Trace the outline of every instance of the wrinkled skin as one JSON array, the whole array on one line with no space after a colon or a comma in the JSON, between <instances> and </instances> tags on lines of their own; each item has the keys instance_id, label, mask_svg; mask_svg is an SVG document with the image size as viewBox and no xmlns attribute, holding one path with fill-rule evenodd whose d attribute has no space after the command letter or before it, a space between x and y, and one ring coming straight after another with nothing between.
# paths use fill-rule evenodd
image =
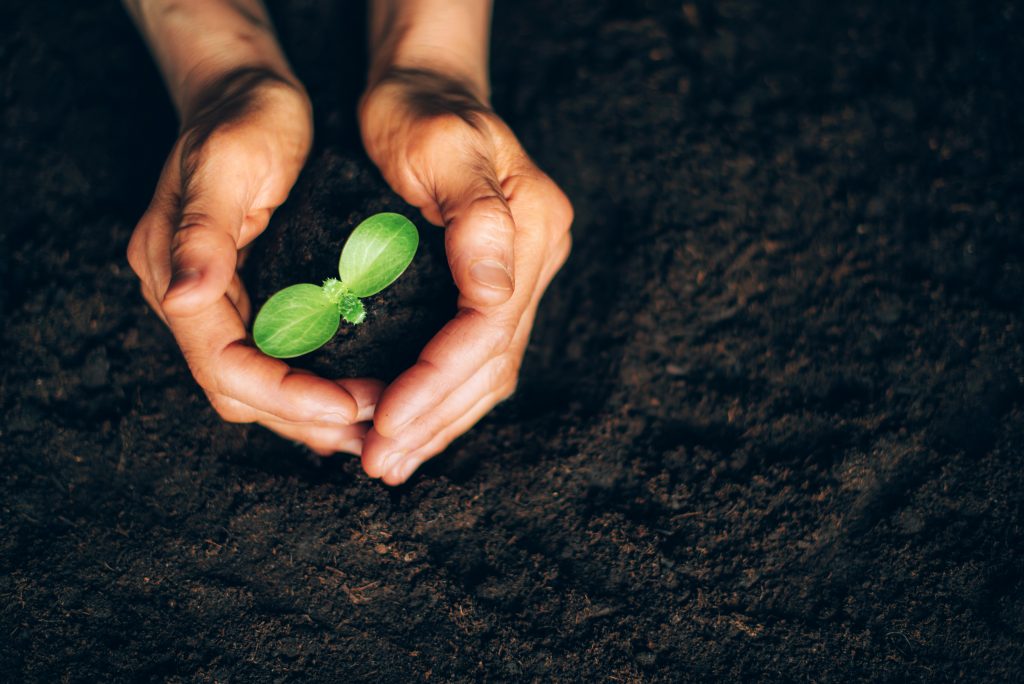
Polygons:
<instances>
[{"instance_id":1,"label":"wrinkled skin","mask_svg":"<svg viewBox=\"0 0 1024 684\"><path fill-rule=\"evenodd\" d=\"M245 69L228 75L208 89L217 95L194 108L165 166L151 205L139 223L129 245L129 261L142 282L143 296L173 332L194 376L221 417L230 422L257 422L324 455L341 451L361 455L365 472L390 484L401 484L424 462L441 451L515 390L518 372L541 296L569 254L572 207L562 191L531 161L510 129L470 88L456 80L427 70L393 69L365 93L360 105L360 124L367 150L392 188L433 223L446 229L446 252L459 293L458 314L426 345L417 362L382 393L382 383L368 379L327 380L265 356L245 340L252 309L237 270L240 252L265 229L275 208L287 198L311 145L311 107L300 87L263 70Z\"/></svg>"},{"instance_id":2,"label":"wrinkled skin","mask_svg":"<svg viewBox=\"0 0 1024 684\"><path fill-rule=\"evenodd\" d=\"M215 96L202 101L188 117L162 172L152 202L135 229L128 250L129 263L139 277L144 298L172 331L197 381L220 416L229 422L257 422L324 455L340 451L358 454L382 384L369 380L326 380L264 355L246 341L252 307L237 271L240 251L265 229L272 213L286 198L308 154L312 137L312 111L307 97L300 88L262 69L242 69L229 74L208 88Z\"/></svg>"}]
</instances>

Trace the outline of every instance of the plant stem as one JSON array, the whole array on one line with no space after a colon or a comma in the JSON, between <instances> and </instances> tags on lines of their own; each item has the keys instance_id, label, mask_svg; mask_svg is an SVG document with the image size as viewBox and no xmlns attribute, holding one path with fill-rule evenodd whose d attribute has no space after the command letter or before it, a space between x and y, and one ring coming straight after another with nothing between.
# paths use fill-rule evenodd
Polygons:
<instances>
[{"instance_id":1,"label":"plant stem","mask_svg":"<svg viewBox=\"0 0 1024 684\"><path fill-rule=\"evenodd\" d=\"M365 309L361 301L356 295L352 294L346 285L339 280L331 278L324 281L322 288L323 293L330 301L338 306L339 314L348 322L352 324L361 324L365 318Z\"/></svg>"}]
</instances>

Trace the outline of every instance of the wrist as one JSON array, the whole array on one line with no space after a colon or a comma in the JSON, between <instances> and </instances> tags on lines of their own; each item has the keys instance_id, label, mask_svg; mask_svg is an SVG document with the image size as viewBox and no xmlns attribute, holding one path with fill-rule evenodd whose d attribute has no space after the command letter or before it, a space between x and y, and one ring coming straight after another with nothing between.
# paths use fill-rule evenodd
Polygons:
<instances>
[{"instance_id":1,"label":"wrist","mask_svg":"<svg viewBox=\"0 0 1024 684\"><path fill-rule=\"evenodd\" d=\"M182 130L211 117L220 118L232 115L231 109L240 113L259 97L259 101L270 104L279 110L283 108L291 113L288 118L293 122L300 120L308 122L308 128L312 130L312 104L304 87L290 72L282 73L257 61L193 74L185 81L185 86L180 92L181 98L180 113Z\"/></svg>"},{"instance_id":2,"label":"wrist","mask_svg":"<svg viewBox=\"0 0 1024 684\"><path fill-rule=\"evenodd\" d=\"M287 66L273 60L262 59L254 55L238 55L233 59L211 58L198 61L182 76L176 87L172 87L171 95L176 104L183 127L187 127L202 111L212 105L235 98L239 92L268 88L284 93L290 92L310 108L308 95L304 88Z\"/></svg>"},{"instance_id":3,"label":"wrist","mask_svg":"<svg viewBox=\"0 0 1024 684\"><path fill-rule=\"evenodd\" d=\"M367 93L386 82L405 81L409 75L424 75L430 78L420 79L427 83L432 81L440 85L446 83L457 83L461 91L471 95L473 99L485 105L490 105L490 84L485 67L479 67L468 61L460 59L453 55L439 55L436 51L417 46L404 49L396 49L394 53L374 57L368 76Z\"/></svg>"},{"instance_id":4,"label":"wrist","mask_svg":"<svg viewBox=\"0 0 1024 684\"><path fill-rule=\"evenodd\" d=\"M244 71L265 73L302 91L273 33L269 19L260 0L151 0L145 2L125 0L131 14L149 46L163 75L170 95L183 121L190 119L201 102L209 101L217 85L234 74Z\"/></svg>"},{"instance_id":5,"label":"wrist","mask_svg":"<svg viewBox=\"0 0 1024 684\"><path fill-rule=\"evenodd\" d=\"M367 90L371 90L391 74L405 72L428 72L461 84L483 103L489 101L488 50L491 2L484 0L375 0L372 7L371 26L371 56Z\"/></svg>"}]
</instances>

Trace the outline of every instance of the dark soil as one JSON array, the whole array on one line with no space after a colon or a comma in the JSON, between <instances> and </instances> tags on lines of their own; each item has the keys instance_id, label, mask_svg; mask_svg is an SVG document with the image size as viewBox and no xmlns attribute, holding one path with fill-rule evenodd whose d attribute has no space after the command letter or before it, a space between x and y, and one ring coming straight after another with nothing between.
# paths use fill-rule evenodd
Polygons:
<instances>
[{"instance_id":1,"label":"dark soil","mask_svg":"<svg viewBox=\"0 0 1024 684\"><path fill-rule=\"evenodd\" d=\"M400 279L379 294L364 300L366 320L356 327L343 322L337 335L319 351L290 361L290 365L315 371L325 377L374 377L389 381L411 365L433 334L455 315L457 293L446 262L443 231L431 225L391 191L361 149L328 148L311 160L285 206L275 216L269 231L246 260L243 276L250 285L255 311L278 289L300 282L319 284L327 277L338 278L338 257L350 233L361 221L380 211L403 213L417 224L421 239L416 258Z\"/></svg>"},{"instance_id":2,"label":"dark soil","mask_svg":"<svg viewBox=\"0 0 1024 684\"><path fill-rule=\"evenodd\" d=\"M1022 681L1024 658L1024 10L1009 1L528 0L499 3L494 45L495 103L539 162L569 192L577 211L575 254L549 292L524 364L519 392L404 487L393 490L363 476L356 458L319 459L257 427L222 424L195 386L171 339L140 298L123 253L173 139L176 124L155 70L117 2L6 1L0 8L3 375L0 384L0 681L232 681ZM396 205L359 153L353 114L362 66L360 3L284 0L271 4L284 44L316 100L318 145L292 204L257 247L247 271L255 291L331 276L343 231L368 212ZM333 348L341 372L393 373L453 305L435 229L421 223L426 245L409 279L370 304L379 344L342 337ZM286 274L259 250L294 250L296 273Z\"/></svg>"}]
</instances>

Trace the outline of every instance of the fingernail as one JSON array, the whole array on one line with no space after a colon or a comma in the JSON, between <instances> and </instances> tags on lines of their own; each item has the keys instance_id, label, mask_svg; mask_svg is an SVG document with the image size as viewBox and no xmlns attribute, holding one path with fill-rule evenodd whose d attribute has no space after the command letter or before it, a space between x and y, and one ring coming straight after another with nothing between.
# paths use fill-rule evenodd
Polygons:
<instances>
[{"instance_id":1,"label":"fingernail","mask_svg":"<svg viewBox=\"0 0 1024 684\"><path fill-rule=\"evenodd\" d=\"M173 273L168 289L168 291L184 291L190 289L198 280L200 276L200 271L192 268L186 268Z\"/></svg>"},{"instance_id":2,"label":"fingernail","mask_svg":"<svg viewBox=\"0 0 1024 684\"><path fill-rule=\"evenodd\" d=\"M347 426L351 424L351 422L349 418L340 414L334 413L320 415L316 420L317 422L335 425Z\"/></svg>"},{"instance_id":3,"label":"fingernail","mask_svg":"<svg viewBox=\"0 0 1024 684\"><path fill-rule=\"evenodd\" d=\"M404 457L404 453L400 452L392 452L382 459L382 466L380 470L381 473L386 474L390 472L396 464L400 463Z\"/></svg>"},{"instance_id":4,"label":"fingernail","mask_svg":"<svg viewBox=\"0 0 1024 684\"><path fill-rule=\"evenodd\" d=\"M495 260L490 259L486 259L477 262L472 265L470 269L470 275L478 282L490 288L505 291L509 291L513 290L513 281L510 273L507 267L503 264Z\"/></svg>"}]
</instances>

